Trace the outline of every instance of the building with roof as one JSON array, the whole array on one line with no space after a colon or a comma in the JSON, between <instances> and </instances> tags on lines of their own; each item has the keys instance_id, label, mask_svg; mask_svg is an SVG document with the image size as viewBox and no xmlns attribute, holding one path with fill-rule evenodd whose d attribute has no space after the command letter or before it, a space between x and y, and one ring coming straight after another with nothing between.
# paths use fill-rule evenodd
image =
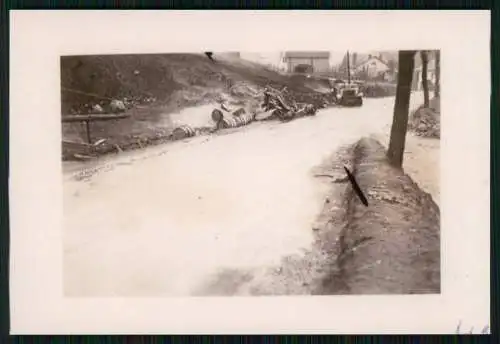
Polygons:
<instances>
[{"instance_id":1,"label":"building with roof","mask_svg":"<svg viewBox=\"0 0 500 344\"><path fill-rule=\"evenodd\" d=\"M374 78L389 71L390 68L387 62L376 56L370 55L366 60L361 62L354 66L354 70L355 74L364 74L368 78Z\"/></svg>"},{"instance_id":2,"label":"building with roof","mask_svg":"<svg viewBox=\"0 0 500 344\"><path fill-rule=\"evenodd\" d=\"M364 79L382 78L385 80L390 81L394 80L396 71L397 60L394 56L394 52L384 52L362 53L353 52L349 54L349 64L351 77L360 77ZM342 74L347 75L347 53L338 67L338 71Z\"/></svg>"},{"instance_id":3,"label":"building with roof","mask_svg":"<svg viewBox=\"0 0 500 344\"><path fill-rule=\"evenodd\" d=\"M283 62L286 66L286 71L291 73L294 72L307 72L311 73L320 72L330 72L330 52L322 51L313 51L309 52L305 51L298 51L294 52L292 51L288 51L283 54Z\"/></svg>"}]
</instances>

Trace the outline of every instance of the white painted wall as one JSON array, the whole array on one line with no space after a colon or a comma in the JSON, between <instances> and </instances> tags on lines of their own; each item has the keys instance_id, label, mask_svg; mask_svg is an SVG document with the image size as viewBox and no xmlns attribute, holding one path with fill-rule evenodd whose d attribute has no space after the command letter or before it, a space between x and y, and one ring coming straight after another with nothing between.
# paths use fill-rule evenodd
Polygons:
<instances>
[{"instance_id":1,"label":"white painted wall","mask_svg":"<svg viewBox=\"0 0 500 344\"><path fill-rule=\"evenodd\" d=\"M330 66L329 59L325 58L289 58L288 61L288 66L287 70L290 72L294 71L296 66L303 64L310 65L312 66L314 71L317 72L326 72L330 70Z\"/></svg>"},{"instance_id":2,"label":"white painted wall","mask_svg":"<svg viewBox=\"0 0 500 344\"><path fill-rule=\"evenodd\" d=\"M379 60L375 58L371 58L362 64L356 67L356 72L360 72L364 70L366 70L369 77L375 77L380 73L385 72L389 70L388 66L383 63Z\"/></svg>"},{"instance_id":3,"label":"white painted wall","mask_svg":"<svg viewBox=\"0 0 500 344\"><path fill-rule=\"evenodd\" d=\"M314 70L318 72L328 72L330 69L329 59L315 59L313 63Z\"/></svg>"}]
</instances>

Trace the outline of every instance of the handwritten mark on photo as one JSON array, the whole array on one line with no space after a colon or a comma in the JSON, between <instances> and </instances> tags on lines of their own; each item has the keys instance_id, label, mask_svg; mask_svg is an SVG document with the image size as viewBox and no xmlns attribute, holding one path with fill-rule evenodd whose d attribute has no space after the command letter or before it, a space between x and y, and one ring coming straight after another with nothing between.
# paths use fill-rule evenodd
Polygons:
<instances>
[{"instance_id":1,"label":"handwritten mark on photo","mask_svg":"<svg viewBox=\"0 0 500 344\"><path fill-rule=\"evenodd\" d=\"M462 332L462 321L459 321L459 324L457 325L455 333L458 334L474 334L474 327L471 327L469 331ZM486 325L481 329L480 334L490 334L490 326L488 325Z\"/></svg>"}]
</instances>

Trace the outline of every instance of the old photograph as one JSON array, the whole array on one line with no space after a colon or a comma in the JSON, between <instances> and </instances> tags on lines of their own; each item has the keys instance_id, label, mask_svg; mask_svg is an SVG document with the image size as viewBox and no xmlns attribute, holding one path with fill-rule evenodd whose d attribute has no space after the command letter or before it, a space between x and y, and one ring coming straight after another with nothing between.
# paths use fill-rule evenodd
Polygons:
<instances>
[{"instance_id":1,"label":"old photograph","mask_svg":"<svg viewBox=\"0 0 500 344\"><path fill-rule=\"evenodd\" d=\"M133 297L319 295L397 295L441 293L440 212L440 50L365 51L352 49L343 51L203 52L196 53L72 55L60 56L63 187L63 288L65 297Z\"/></svg>"}]
</instances>

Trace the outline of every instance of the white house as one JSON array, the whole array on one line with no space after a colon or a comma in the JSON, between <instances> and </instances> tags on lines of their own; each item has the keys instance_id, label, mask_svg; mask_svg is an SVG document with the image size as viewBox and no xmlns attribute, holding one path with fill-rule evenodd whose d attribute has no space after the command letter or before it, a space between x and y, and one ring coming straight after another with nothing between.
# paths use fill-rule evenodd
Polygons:
<instances>
[{"instance_id":1,"label":"white house","mask_svg":"<svg viewBox=\"0 0 500 344\"><path fill-rule=\"evenodd\" d=\"M395 66L397 63L392 53L388 52L385 53L381 52L363 53L351 52L349 55L349 64L351 76L371 79L375 78L382 77L387 81L391 81L394 80L394 74L397 68ZM343 59L338 69L341 74L347 75L347 53Z\"/></svg>"},{"instance_id":2,"label":"white house","mask_svg":"<svg viewBox=\"0 0 500 344\"><path fill-rule=\"evenodd\" d=\"M389 71L389 67L387 63L378 57L376 56L369 55L368 59L354 66L354 70L357 75L363 73L369 78L374 78Z\"/></svg>"},{"instance_id":3,"label":"white house","mask_svg":"<svg viewBox=\"0 0 500 344\"><path fill-rule=\"evenodd\" d=\"M307 52L306 51L296 52L289 51L283 54L283 61L286 65L287 72L295 72L305 70L312 72L330 72L330 52L325 51Z\"/></svg>"}]
</instances>

